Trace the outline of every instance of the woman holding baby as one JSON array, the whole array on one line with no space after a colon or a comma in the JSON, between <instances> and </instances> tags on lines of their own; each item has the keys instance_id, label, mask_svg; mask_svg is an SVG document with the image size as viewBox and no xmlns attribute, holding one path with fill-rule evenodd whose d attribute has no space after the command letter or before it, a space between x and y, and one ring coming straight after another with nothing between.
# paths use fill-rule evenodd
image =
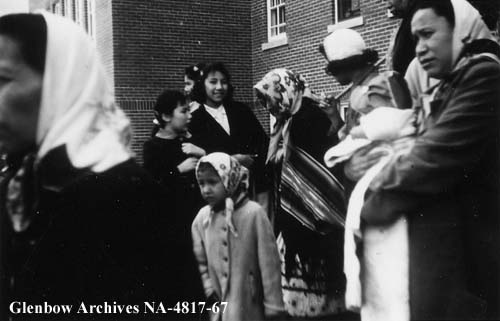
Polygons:
<instances>
[{"instance_id":1,"label":"woman holding baby","mask_svg":"<svg viewBox=\"0 0 500 321\"><path fill-rule=\"evenodd\" d=\"M405 152L393 153L387 163L371 182L361 213L363 226L387 226L404 215L408 221L409 249L409 291L411 319L500 319L499 303L500 239L499 216L499 114L500 62L498 58L499 49L477 11L466 0L429 1L423 0L412 17L411 30L417 41L416 59L410 67L407 76L410 88L419 87L420 98L416 108L424 114L423 125L410 145L406 146ZM371 155L369 147L355 153L344 166L346 176L356 182L385 155ZM421 86L429 76L438 80L433 88Z\"/></svg>"}]
</instances>

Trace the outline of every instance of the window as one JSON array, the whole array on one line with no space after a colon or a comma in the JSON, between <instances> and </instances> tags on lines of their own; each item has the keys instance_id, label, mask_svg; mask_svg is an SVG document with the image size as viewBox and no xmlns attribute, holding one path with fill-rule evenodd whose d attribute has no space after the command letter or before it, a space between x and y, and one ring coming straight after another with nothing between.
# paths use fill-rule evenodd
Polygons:
<instances>
[{"instance_id":1,"label":"window","mask_svg":"<svg viewBox=\"0 0 500 321\"><path fill-rule=\"evenodd\" d=\"M61 5L61 15L63 16L67 16L67 12L66 14L67 7L66 0L62 0L60 1Z\"/></svg>"},{"instance_id":2,"label":"window","mask_svg":"<svg viewBox=\"0 0 500 321\"><path fill-rule=\"evenodd\" d=\"M266 0L268 7L268 41L278 40L286 37L286 25L285 4L285 0Z\"/></svg>"},{"instance_id":3,"label":"window","mask_svg":"<svg viewBox=\"0 0 500 321\"><path fill-rule=\"evenodd\" d=\"M94 12L95 2L92 0L83 0L84 9L83 10L85 15L84 18L84 27L87 32L90 36L94 38L95 36L95 10Z\"/></svg>"},{"instance_id":4,"label":"window","mask_svg":"<svg viewBox=\"0 0 500 321\"><path fill-rule=\"evenodd\" d=\"M52 9L54 14L61 15L63 15L62 9L62 5L60 1L59 1L54 4L53 3Z\"/></svg>"},{"instance_id":5,"label":"window","mask_svg":"<svg viewBox=\"0 0 500 321\"><path fill-rule=\"evenodd\" d=\"M50 8L52 12L58 15L65 16L71 19L79 25L83 27L90 36L95 39L95 0L58 0L53 2Z\"/></svg>"},{"instance_id":6,"label":"window","mask_svg":"<svg viewBox=\"0 0 500 321\"><path fill-rule=\"evenodd\" d=\"M72 2L74 10L73 20L78 24L80 25L81 23L81 1L79 0L72 0Z\"/></svg>"},{"instance_id":7,"label":"window","mask_svg":"<svg viewBox=\"0 0 500 321\"><path fill-rule=\"evenodd\" d=\"M361 15L361 0L334 0L334 8L335 12L334 17L334 23L335 24L328 26L328 32L332 32L336 29L343 28L350 28L358 26L363 25L363 18Z\"/></svg>"},{"instance_id":8,"label":"window","mask_svg":"<svg viewBox=\"0 0 500 321\"><path fill-rule=\"evenodd\" d=\"M337 22L339 22L357 17L361 15L360 4L360 0L338 0L336 1L337 5L336 10Z\"/></svg>"}]
</instances>

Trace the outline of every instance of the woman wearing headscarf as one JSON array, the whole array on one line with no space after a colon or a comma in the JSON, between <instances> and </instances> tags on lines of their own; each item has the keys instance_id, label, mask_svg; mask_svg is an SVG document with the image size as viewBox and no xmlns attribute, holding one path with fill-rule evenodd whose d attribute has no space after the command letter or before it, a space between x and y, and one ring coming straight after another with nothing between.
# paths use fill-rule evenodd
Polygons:
<instances>
[{"instance_id":1,"label":"woman wearing headscarf","mask_svg":"<svg viewBox=\"0 0 500 321\"><path fill-rule=\"evenodd\" d=\"M412 19L412 32L417 40L416 53L419 67L423 69L422 78L434 77L439 83L430 89L421 106L425 114L424 129L405 153L393 158L371 184L372 194L366 199L362 214L365 224L375 226L392 222L405 213L409 222L410 268L410 306L412 319L496 319L500 318L499 307L500 236L498 199L499 191L499 113L500 63L494 52L498 50L498 45L491 41L492 37L477 11L465 0L446 1L421 1ZM359 167L365 166L361 158L349 161L345 168L346 175L355 179L364 172Z\"/></svg>"},{"instance_id":2,"label":"woman wearing headscarf","mask_svg":"<svg viewBox=\"0 0 500 321\"><path fill-rule=\"evenodd\" d=\"M166 272L161 264L167 252L161 241L165 232L160 217L159 199L154 182L132 159L129 147L130 131L129 120L114 102L114 96L92 40L79 27L68 20L47 13L8 15L0 18L0 72L2 81L0 96L0 148L9 154L8 171L0 183L0 207L1 249L0 266L2 307L1 318L44 319L42 315L9 314L8 307L12 301L54 305L72 304L75 311L82 301L85 305L118 302L122 304L140 304L144 301L166 299L160 292L166 288L159 274ZM73 311L63 319L87 317Z\"/></svg>"},{"instance_id":3,"label":"woman wearing headscarf","mask_svg":"<svg viewBox=\"0 0 500 321\"><path fill-rule=\"evenodd\" d=\"M276 119L269 145L267 163L274 175L273 202L273 212L276 216L276 229L278 233L278 244L282 261L282 283L286 311L293 317L326 317L345 311L343 301L345 281L342 271L342 254L343 240L342 198L335 200L335 190L330 193L324 192L326 187L330 191L336 189L336 196L344 194L341 185L327 172L322 172L320 168L325 151L338 140L335 135L329 136L331 123L327 116L318 106L302 77L287 69L275 69L268 73L254 87L261 102Z\"/></svg>"}]
</instances>

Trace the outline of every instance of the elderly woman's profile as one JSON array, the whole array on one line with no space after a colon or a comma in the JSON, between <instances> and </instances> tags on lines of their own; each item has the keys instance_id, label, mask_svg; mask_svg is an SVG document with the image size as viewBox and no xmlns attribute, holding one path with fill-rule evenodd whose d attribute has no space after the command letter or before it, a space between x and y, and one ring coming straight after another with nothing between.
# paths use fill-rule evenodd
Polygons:
<instances>
[{"instance_id":1,"label":"elderly woman's profile","mask_svg":"<svg viewBox=\"0 0 500 321\"><path fill-rule=\"evenodd\" d=\"M106 302L122 304L137 304L167 298L161 294L166 288L158 276L166 272L163 262L167 256L164 237L165 231L155 182L133 161L129 147L130 123L123 111L115 105L114 96L92 41L81 29L68 20L47 13L6 15L0 18L0 152L7 155L8 166L0 180L0 274L1 320L12 317L41 319L41 316L14 315L8 310L12 302L19 301L29 304L102 304ZM75 317L82 319L83 315L67 315L64 319Z\"/></svg>"}]
</instances>

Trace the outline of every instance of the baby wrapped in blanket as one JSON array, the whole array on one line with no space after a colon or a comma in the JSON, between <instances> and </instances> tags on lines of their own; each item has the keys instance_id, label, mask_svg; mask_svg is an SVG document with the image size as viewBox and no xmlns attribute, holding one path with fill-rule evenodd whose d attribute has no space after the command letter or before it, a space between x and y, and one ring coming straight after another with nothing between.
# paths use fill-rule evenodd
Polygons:
<instances>
[{"instance_id":1,"label":"baby wrapped in blanket","mask_svg":"<svg viewBox=\"0 0 500 321\"><path fill-rule=\"evenodd\" d=\"M409 270L408 231L406 219L404 215L391 224L384 226L361 226L360 216L365 193L373 179L386 164L393 154L405 152L396 146L410 146L411 136L417 133L418 113L411 108L411 98L404 78L394 72L384 72L371 79L367 85L361 85L354 88L350 100L350 108L360 113L359 126L353 127L343 141L326 152L324 160L328 167L332 167L348 159L358 150L376 141L370 152L384 150L388 155L381 158L378 163L368 170L356 185L350 196L346 220L344 252L344 270L347 280L346 305L349 310L360 311L362 320L406 321L410 319L409 300Z\"/></svg>"}]
</instances>

